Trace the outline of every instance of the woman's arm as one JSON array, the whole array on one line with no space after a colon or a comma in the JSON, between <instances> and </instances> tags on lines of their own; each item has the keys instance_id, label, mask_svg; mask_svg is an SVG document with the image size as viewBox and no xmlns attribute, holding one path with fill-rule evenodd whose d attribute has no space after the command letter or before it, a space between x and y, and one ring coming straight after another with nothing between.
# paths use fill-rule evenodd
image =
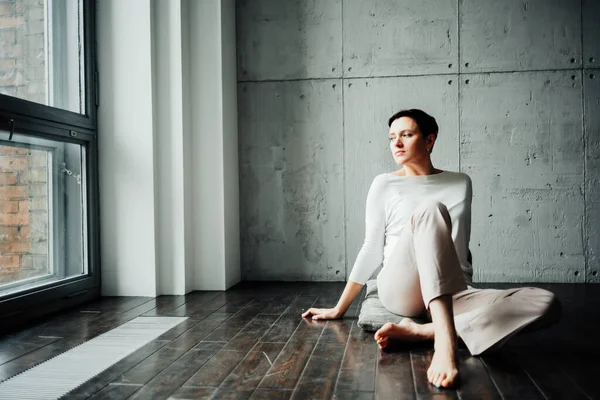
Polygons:
<instances>
[{"instance_id":1,"label":"woman's arm","mask_svg":"<svg viewBox=\"0 0 600 400\"><path fill-rule=\"evenodd\" d=\"M385 217L384 198L383 193L386 186L386 181L383 175L379 175L372 183L367 196L365 222L365 240L356 260L344 290L337 304L334 308L327 308L323 309L311 308L302 314L302 317L307 317L313 314L313 319L335 319L343 316L366 282L381 263L383 259L383 252L385 233Z\"/></svg>"},{"instance_id":2,"label":"woman's arm","mask_svg":"<svg viewBox=\"0 0 600 400\"><path fill-rule=\"evenodd\" d=\"M312 315L312 320L327 319L335 319L343 317L349 307L361 290L364 284L348 281L340 298L337 304L334 308L327 309L315 308L311 308L302 314L303 319Z\"/></svg>"}]
</instances>

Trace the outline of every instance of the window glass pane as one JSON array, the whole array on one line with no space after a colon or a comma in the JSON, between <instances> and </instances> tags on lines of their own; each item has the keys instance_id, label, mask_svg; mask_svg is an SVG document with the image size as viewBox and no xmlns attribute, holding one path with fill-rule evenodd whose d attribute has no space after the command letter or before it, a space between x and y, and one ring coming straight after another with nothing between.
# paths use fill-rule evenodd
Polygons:
<instances>
[{"instance_id":1,"label":"window glass pane","mask_svg":"<svg viewBox=\"0 0 600 400\"><path fill-rule=\"evenodd\" d=\"M0 296L87 273L85 213L85 172L84 148L79 145L35 138L14 134L12 141L6 140L8 133L0 131Z\"/></svg>"},{"instance_id":2,"label":"window glass pane","mask_svg":"<svg viewBox=\"0 0 600 400\"><path fill-rule=\"evenodd\" d=\"M83 23L82 0L1 0L0 5L0 93L39 103L80 113L85 113L84 82Z\"/></svg>"}]
</instances>

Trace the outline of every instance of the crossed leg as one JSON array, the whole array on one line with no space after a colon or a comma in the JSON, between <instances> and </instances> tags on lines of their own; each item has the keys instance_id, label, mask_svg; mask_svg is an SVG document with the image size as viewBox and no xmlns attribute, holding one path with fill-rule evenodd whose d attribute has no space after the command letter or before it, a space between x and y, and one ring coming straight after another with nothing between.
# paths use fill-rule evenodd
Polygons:
<instances>
[{"instance_id":1,"label":"crossed leg","mask_svg":"<svg viewBox=\"0 0 600 400\"><path fill-rule=\"evenodd\" d=\"M388 324L374 335L381 347L386 346L388 337L396 337L408 340L434 339L435 352L428 373L428 380L436 386L451 387L458 377L458 367L456 361L456 349L457 337L453 314L452 295L467 288L451 235L452 228L450 216L445 206L438 202L430 202L419 205L410 218L410 226L406 227L400 235L386 237L386 250L384 267L378 276L378 292L383 305L390 311L400 315L417 316L429 309L433 323L424 330L409 321L399 324Z\"/></svg>"},{"instance_id":2,"label":"crossed leg","mask_svg":"<svg viewBox=\"0 0 600 400\"><path fill-rule=\"evenodd\" d=\"M453 310L455 315L454 320L458 338L462 339L472 355L479 355L496 351L512 337L518 333L535 331L549 326L558 321L561 315L561 304L553 293L543 289L528 287L503 290L491 289L469 289L458 293L453 296ZM434 340L435 334L433 323L419 324L408 318L404 318L398 323L386 323L376 334L380 347L385 348L390 338L406 341L427 341Z\"/></svg>"},{"instance_id":3,"label":"crossed leg","mask_svg":"<svg viewBox=\"0 0 600 400\"><path fill-rule=\"evenodd\" d=\"M503 290L487 289L467 289L451 236L452 227L448 211L442 203L427 203L417 208L411 217L411 227L398 236L390 238L384 267L378 277L378 289L381 301L387 309L399 315L416 316L429 309L433 323L420 325L409 319L403 319L399 324L387 323L374 336L381 347L386 347L389 337L410 341L421 340L434 340L435 353L428 374L428 380L436 386L451 387L458 377L458 369L455 358L456 341L459 336L473 355L499 348L511 337L524 329L538 329L557 321L560 315L560 305L554 294L543 289L523 288Z\"/></svg>"}]
</instances>

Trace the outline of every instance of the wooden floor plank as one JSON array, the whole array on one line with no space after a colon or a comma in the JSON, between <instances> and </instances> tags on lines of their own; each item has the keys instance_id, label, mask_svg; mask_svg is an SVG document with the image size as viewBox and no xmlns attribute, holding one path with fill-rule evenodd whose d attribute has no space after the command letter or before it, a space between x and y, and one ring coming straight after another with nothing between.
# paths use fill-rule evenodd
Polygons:
<instances>
[{"instance_id":1,"label":"wooden floor plank","mask_svg":"<svg viewBox=\"0 0 600 400\"><path fill-rule=\"evenodd\" d=\"M186 302L180 306L163 314L165 316L187 316L197 318L205 317L209 315L226 304L228 299L231 299L232 296L226 296L225 292L194 292L191 294L186 296Z\"/></svg>"},{"instance_id":2,"label":"wooden floor plank","mask_svg":"<svg viewBox=\"0 0 600 400\"><path fill-rule=\"evenodd\" d=\"M116 384L112 384L107 386L103 389L88 399L93 400L123 400L127 399L137 391L141 389L143 385Z\"/></svg>"},{"instance_id":3,"label":"wooden floor plank","mask_svg":"<svg viewBox=\"0 0 600 400\"><path fill-rule=\"evenodd\" d=\"M298 326L265 376L259 387L266 389L294 389L315 346L320 336L325 325L325 322L308 320L304 319Z\"/></svg>"},{"instance_id":4,"label":"wooden floor plank","mask_svg":"<svg viewBox=\"0 0 600 400\"><path fill-rule=\"evenodd\" d=\"M340 400L374 400L374 392L362 392L358 391L354 392L345 391L339 392L336 391L334 394L333 399Z\"/></svg>"},{"instance_id":5,"label":"wooden floor plank","mask_svg":"<svg viewBox=\"0 0 600 400\"><path fill-rule=\"evenodd\" d=\"M145 384L173 363L189 350L195 346L211 332L223 323L231 316L227 314L213 314L202 321L193 328L189 330L167 345L116 379L115 382L122 383Z\"/></svg>"},{"instance_id":6,"label":"wooden floor plank","mask_svg":"<svg viewBox=\"0 0 600 400\"><path fill-rule=\"evenodd\" d=\"M410 354L407 352L402 352L388 353L380 350L377 368L375 395L375 399L396 399L400 398L407 399L415 399L415 392Z\"/></svg>"},{"instance_id":7,"label":"wooden floor plank","mask_svg":"<svg viewBox=\"0 0 600 400\"><path fill-rule=\"evenodd\" d=\"M571 302L563 303L563 318L561 322L550 329L534 333L533 335L538 346L536 350L540 354L550 356L575 385L578 389L576 393L582 392L589 398L600 398L600 387L596 384L600 371L600 343L597 339L597 330L600 325L600 312L593 312L600 309L594 305L594 301L585 298L586 291L582 289L582 293Z\"/></svg>"},{"instance_id":8,"label":"wooden floor plank","mask_svg":"<svg viewBox=\"0 0 600 400\"><path fill-rule=\"evenodd\" d=\"M506 353L501 350L499 353L491 356L485 356L481 357L482 360L492 379L497 387L503 399L507 400L530 399L544 399L544 396L520 365Z\"/></svg>"},{"instance_id":9,"label":"wooden floor plank","mask_svg":"<svg viewBox=\"0 0 600 400\"><path fill-rule=\"evenodd\" d=\"M141 400L150 399L162 399L167 398L174 393L195 373L222 348L223 344L214 342L205 342L200 344L193 349L189 351L152 379L141 389L137 392L130 399L137 399Z\"/></svg>"},{"instance_id":10,"label":"wooden floor plank","mask_svg":"<svg viewBox=\"0 0 600 400\"><path fill-rule=\"evenodd\" d=\"M316 343L302 340L298 338L290 340L285 346L269 370L258 387L265 389L294 389Z\"/></svg>"},{"instance_id":11,"label":"wooden floor plank","mask_svg":"<svg viewBox=\"0 0 600 400\"><path fill-rule=\"evenodd\" d=\"M572 381L561 368L558 364L544 354L534 353L525 354L520 352L511 354L514 358L523 368L536 385L543 393L547 399L558 399L583 400L588 398L579 386Z\"/></svg>"},{"instance_id":12,"label":"wooden floor plank","mask_svg":"<svg viewBox=\"0 0 600 400\"><path fill-rule=\"evenodd\" d=\"M226 378L241 361L245 356L248 353L244 351L233 351L221 350L210 360L192 376L189 380L184 383L184 387L213 387L215 390Z\"/></svg>"},{"instance_id":13,"label":"wooden floor plank","mask_svg":"<svg viewBox=\"0 0 600 400\"><path fill-rule=\"evenodd\" d=\"M78 307L78 311L83 312L95 311L106 314L111 313L123 313L154 299L151 297L102 297L100 300L82 305Z\"/></svg>"},{"instance_id":14,"label":"wooden floor plank","mask_svg":"<svg viewBox=\"0 0 600 400\"><path fill-rule=\"evenodd\" d=\"M215 390L215 388L209 388L187 387L180 387L174 394L169 397L169 400L187 400L206 399L210 399Z\"/></svg>"},{"instance_id":15,"label":"wooden floor plank","mask_svg":"<svg viewBox=\"0 0 600 400\"><path fill-rule=\"evenodd\" d=\"M273 326L261 339L261 341L268 342L287 342L302 322L301 313L311 307L318 298L318 294L314 295L299 296L283 313Z\"/></svg>"},{"instance_id":16,"label":"wooden floor plank","mask_svg":"<svg viewBox=\"0 0 600 400\"><path fill-rule=\"evenodd\" d=\"M258 313L254 312L254 313L244 310L237 313L231 318L216 329L207 336L204 340L209 341L223 341L227 342L237 335L243 328L251 322Z\"/></svg>"},{"instance_id":17,"label":"wooden floor plank","mask_svg":"<svg viewBox=\"0 0 600 400\"><path fill-rule=\"evenodd\" d=\"M378 347L373 339L372 334L364 331L354 322L351 327L350 333L336 388L336 393L339 391L359 391L374 392L375 388L375 377L378 354ZM344 393L339 396L346 396Z\"/></svg>"},{"instance_id":18,"label":"wooden floor plank","mask_svg":"<svg viewBox=\"0 0 600 400\"><path fill-rule=\"evenodd\" d=\"M256 389L250 398L252 400L289 400L292 394L292 390L276 390Z\"/></svg>"},{"instance_id":19,"label":"wooden floor plank","mask_svg":"<svg viewBox=\"0 0 600 400\"><path fill-rule=\"evenodd\" d=\"M0 365L18 358L24 355L32 352L47 345L60 340L60 338L54 337L41 337L33 337L28 340L19 340L11 338L6 338L0 341Z\"/></svg>"},{"instance_id":20,"label":"wooden floor plank","mask_svg":"<svg viewBox=\"0 0 600 400\"><path fill-rule=\"evenodd\" d=\"M585 399L600 398L600 386L595 384L600 372L600 344L597 339L597 328L600 324L600 285L544 284L531 285L555 291L563 303L563 320L549 329L515 337L495 356L472 357L465 348L459 350L460 385L456 391L438 390L426 382L426 371L431 355L431 349L411 347L388 353L379 350L370 332L365 332L356 325L354 316L360 309L360 299L353 303L342 320L315 322L301 319L300 314L311 306L327 308L334 305L344 287L344 283L296 283L244 282L225 292L193 292L184 296L109 298L79 306L0 338L0 380L11 377L139 316L166 315L184 315L190 318L69 393L68 398L177 398L182 399L209 398L288 399L292 397L349 399L444 398L476 399L553 398ZM216 354L202 353L212 347ZM505 287L520 286L506 283ZM494 284L489 287L504 287Z\"/></svg>"},{"instance_id":21,"label":"wooden floor plank","mask_svg":"<svg viewBox=\"0 0 600 400\"><path fill-rule=\"evenodd\" d=\"M319 340L320 343L335 343L341 345L346 346L348 339L350 331L354 322L352 319L342 319L340 320L331 320L327 321L322 334Z\"/></svg>"},{"instance_id":22,"label":"wooden floor plank","mask_svg":"<svg viewBox=\"0 0 600 400\"><path fill-rule=\"evenodd\" d=\"M158 337L157 340L163 340L170 341L174 340L182 334L196 326L203 319L196 319L187 317L188 318L171 329Z\"/></svg>"},{"instance_id":23,"label":"wooden floor plank","mask_svg":"<svg viewBox=\"0 0 600 400\"><path fill-rule=\"evenodd\" d=\"M573 398L583 391L585 396L591 399L600 399L600 388L598 384L598 378L600 375L600 369L599 354L582 353L568 354L564 354L564 352L560 352L557 356L557 361L561 369L579 389L575 391ZM570 386L570 381L567 385Z\"/></svg>"},{"instance_id":24,"label":"wooden floor plank","mask_svg":"<svg viewBox=\"0 0 600 400\"><path fill-rule=\"evenodd\" d=\"M433 349L427 349L419 348L417 349L413 349L409 352L412 365L415 391L417 398L426 398L433 397L441 399L458 399L459 397L455 389L449 389L437 388L428 381L427 375L427 371L431 363L433 355Z\"/></svg>"},{"instance_id":25,"label":"wooden floor plank","mask_svg":"<svg viewBox=\"0 0 600 400\"><path fill-rule=\"evenodd\" d=\"M327 399L332 398L344 353L346 343L330 343L319 341L312 354L292 396L292 399Z\"/></svg>"},{"instance_id":26,"label":"wooden floor plank","mask_svg":"<svg viewBox=\"0 0 600 400\"><path fill-rule=\"evenodd\" d=\"M299 296L296 292L292 292L287 294L276 297L260 312L263 314L281 315Z\"/></svg>"},{"instance_id":27,"label":"wooden floor plank","mask_svg":"<svg viewBox=\"0 0 600 400\"><path fill-rule=\"evenodd\" d=\"M158 316L163 315L172 310L182 305L186 302L185 296L181 295L164 295L156 298L155 307L144 314L146 316Z\"/></svg>"},{"instance_id":28,"label":"wooden floor plank","mask_svg":"<svg viewBox=\"0 0 600 400\"><path fill-rule=\"evenodd\" d=\"M225 347L225 350L246 351L250 351L254 346L274 324L279 317L275 315L265 314L259 314L249 323L234 337L233 337Z\"/></svg>"},{"instance_id":29,"label":"wooden floor plank","mask_svg":"<svg viewBox=\"0 0 600 400\"><path fill-rule=\"evenodd\" d=\"M287 342L292 335L298 327L302 322L300 317L295 315L285 314L280 317L272 327L267 331L263 337L259 339L262 342L276 342L283 343Z\"/></svg>"},{"instance_id":30,"label":"wooden floor plank","mask_svg":"<svg viewBox=\"0 0 600 400\"><path fill-rule=\"evenodd\" d=\"M227 393L231 391L248 394L247 398L249 398L271 366L274 360L276 359L283 347L283 343L258 343L231 373L215 393L215 398L225 398Z\"/></svg>"},{"instance_id":31,"label":"wooden floor plank","mask_svg":"<svg viewBox=\"0 0 600 400\"><path fill-rule=\"evenodd\" d=\"M487 370L479 357L472 356L467 349L459 349L458 353L459 363L459 370L460 384L457 391L461 400L477 400L481 399L494 400L501 400L502 398L495 384L491 379Z\"/></svg>"}]
</instances>

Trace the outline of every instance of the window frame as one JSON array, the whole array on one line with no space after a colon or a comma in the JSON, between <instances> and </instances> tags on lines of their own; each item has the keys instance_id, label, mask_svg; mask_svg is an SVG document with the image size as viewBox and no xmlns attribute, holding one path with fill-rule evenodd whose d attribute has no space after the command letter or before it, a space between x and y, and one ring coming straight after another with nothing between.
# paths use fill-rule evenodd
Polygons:
<instances>
[{"instance_id":1,"label":"window frame","mask_svg":"<svg viewBox=\"0 0 600 400\"><path fill-rule=\"evenodd\" d=\"M85 187L85 199L83 216L86 220L87 230L81 234L87 235L87 247L84 252L87 262L87 273L25 290L0 297L0 333L13 330L32 320L68 307L72 307L100 296L100 238L97 115L96 108L98 104L95 27L95 0L82 0L84 25L83 29L85 77L85 115L58 108L48 106L6 95L0 95L0 129L10 132L12 126L15 133L61 142L81 145L83 150L82 158Z\"/></svg>"},{"instance_id":2,"label":"window frame","mask_svg":"<svg viewBox=\"0 0 600 400\"><path fill-rule=\"evenodd\" d=\"M97 128L98 82L95 53L96 48L95 29L95 0L82 0L84 25L83 30L84 48L85 82L84 87L85 97L84 101L85 113L78 113L55 107L33 102L7 95L0 94L0 117L17 120L25 120L30 119L37 121L71 126L75 129L87 129L96 132Z\"/></svg>"}]
</instances>

